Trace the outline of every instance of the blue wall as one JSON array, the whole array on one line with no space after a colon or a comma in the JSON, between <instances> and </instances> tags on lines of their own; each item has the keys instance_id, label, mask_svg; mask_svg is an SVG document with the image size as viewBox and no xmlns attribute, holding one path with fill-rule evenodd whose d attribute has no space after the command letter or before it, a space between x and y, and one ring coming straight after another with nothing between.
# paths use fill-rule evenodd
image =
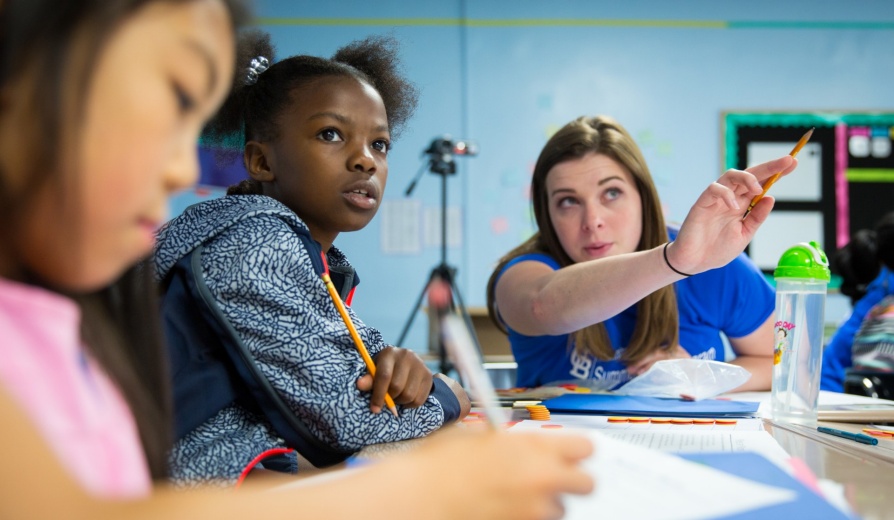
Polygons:
<instances>
[{"instance_id":1,"label":"blue wall","mask_svg":"<svg viewBox=\"0 0 894 520\"><path fill-rule=\"evenodd\" d=\"M462 208L462 247L449 248L447 262L459 268L458 285L468 305L483 306L485 282L496 259L533 232L528 195L529 174L541 146L551 132L578 115L603 113L616 117L639 142L651 167L670 221L680 221L700 191L721 173L721 113L730 110L894 110L894 2L879 0L859 2L774 1L722 2L704 0L627 2L502 0L490 1L446 0L435 3L407 1L356 2L299 2L292 0L264 0L257 3L261 27L271 32L281 57L296 54L330 55L340 46L370 34L391 33L401 41L406 73L421 89L420 109L390 155L390 172L385 200L398 200L422 163L420 153L434 137L444 134L475 139L480 145L479 157L459 159L459 174L448 179L448 205ZM380 243L380 217L363 231L340 236L337 242L359 268L363 281L353 305L364 321L381 329L387 340L395 342L431 268L439 262L440 248L431 246L414 255L384 255ZM439 206L440 178L426 173L412 195L427 209ZM419 315L406 347L425 349L424 317Z\"/></svg>"}]
</instances>

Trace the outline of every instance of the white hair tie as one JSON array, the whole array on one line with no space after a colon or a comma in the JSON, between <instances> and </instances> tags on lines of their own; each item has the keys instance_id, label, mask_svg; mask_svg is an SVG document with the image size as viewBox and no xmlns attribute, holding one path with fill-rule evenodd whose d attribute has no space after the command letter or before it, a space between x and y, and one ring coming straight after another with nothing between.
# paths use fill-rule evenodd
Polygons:
<instances>
[{"instance_id":1,"label":"white hair tie","mask_svg":"<svg viewBox=\"0 0 894 520\"><path fill-rule=\"evenodd\" d=\"M269 68L269 60L262 56L257 56L251 60L247 68L246 83L248 85L252 85L256 83L260 75Z\"/></svg>"}]
</instances>

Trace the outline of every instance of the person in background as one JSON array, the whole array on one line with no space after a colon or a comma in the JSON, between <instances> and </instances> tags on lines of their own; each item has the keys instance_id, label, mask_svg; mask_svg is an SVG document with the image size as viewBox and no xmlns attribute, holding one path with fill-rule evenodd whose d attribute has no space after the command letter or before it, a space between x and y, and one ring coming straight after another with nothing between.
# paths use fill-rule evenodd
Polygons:
<instances>
[{"instance_id":1,"label":"person in background","mask_svg":"<svg viewBox=\"0 0 894 520\"><path fill-rule=\"evenodd\" d=\"M157 289L151 273L133 266L151 253L157 225L164 221L168 195L197 181L197 140L201 128L226 95L234 66L234 28L247 16L239 2L226 0L154 0L57 2L53 0L27 0L0 3L0 307L3 355L0 359L0 453L8 469L0 490L0 518L138 519L143 518L378 518L385 520L420 518L554 518L561 514L560 494L591 492L594 482L578 465L594 449L588 440L578 436L465 431L446 432L422 443L419 448L333 479L309 480L304 486L276 493L247 489L239 493L198 490L179 492L153 482L165 478L171 428L170 385L154 296ZM479 467L471 473L461 460L474 460Z\"/></svg>"},{"instance_id":2,"label":"person in background","mask_svg":"<svg viewBox=\"0 0 894 520\"><path fill-rule=\"evenodd\" d=\"M530 239L501 258L488 283L488 305L491 319L507 332L518 367L518 386L531 387L553 382L585 379L588 385L604 389L615 388L642 373L658 360L688 357L725 361L724 335L728 338L736 358L730 362L746 368L753 376L737 390L769 390L772 370L774 292L755 265L742 252L773 206L773 198L763 197L744 220L743 214L754 196L761 193L760 183L779 171L787 175L797 164L787 156L741 171L729 170L701 194L679 230L665 225L656 189L644 159L634 140L618 122L607 116L581 117L564 126L546 142L536 163L531 186L538 231Z\"/></svg>"},{"instance_id":3,"label":"person in background","mask_svg":"<svg viewBox=\"0 0 894 520\"><path fill-rule=\"evenodd\" d=\"M853 350L855 336L872 310L885 298L894 294L894 212L887 214L880 219L873 230L861 230L855 233L850 242L837 252L832 258L831 269L842 278L841 292L851 298L852 312L839 327L823 351L823 362L820 389L843 393L844 387L845 371L853 365Z\"/></svg>"}]
</instances>

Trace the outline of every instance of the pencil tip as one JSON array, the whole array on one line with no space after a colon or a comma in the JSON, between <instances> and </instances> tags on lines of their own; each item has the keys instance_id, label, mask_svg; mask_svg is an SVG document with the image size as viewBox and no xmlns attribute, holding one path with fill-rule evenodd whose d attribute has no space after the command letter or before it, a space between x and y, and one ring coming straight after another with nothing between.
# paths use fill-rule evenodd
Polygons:
<instances>
[{"instance_id":1,"label":"pencil tip","mask_svg":"<svg viewBox=\"0 0 894 520\"><path fill-rule=\"evenodd\" d=\"M389 406L389 409L392 414L397 418L399 417L396 407L392 406Z\"/></svg>"}]
</instances>

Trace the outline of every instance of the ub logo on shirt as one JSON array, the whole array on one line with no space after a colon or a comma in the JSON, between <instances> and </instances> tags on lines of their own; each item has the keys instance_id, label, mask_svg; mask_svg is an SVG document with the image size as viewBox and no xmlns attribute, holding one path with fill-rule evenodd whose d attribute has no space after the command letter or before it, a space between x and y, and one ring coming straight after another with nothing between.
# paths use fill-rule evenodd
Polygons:
<instances>
[{"instance_id":1,"label":"ub logo on shirt","mask_svg":"<svg viewBox=\"0 0 894 520\"><path fill-rule=\"evenodd\" d=\"M695 359L713 360L717 359L715 347L711 347L704 351L697 354L690 356Z\"/></svg>"},{"instance_id":2,"label":"ub logo on shirt","mask_svg":"<svg viewBox=\"0 0 894 520\"><path fill-rule=\"evenodd\" d=\"M572 368L570 372L571 376L578 379L588 379L592 366L593 368L594 360L593 356L588 353L581 354L575 348L571 355L571 360Z\"/></svg>"},{"instance_id":3,"label":"ub logo on shirt","mask_svg":"<svg viewBox=\"0 0 894 520\"><path fill-rule=\"evenodd\" d=\"M589 386L593 389L599 390L604 389L611 389L629 380L630 378L626 368L615 370L610 370L596 359L593 355L587 352L581 353L573 349L570 357L571 365L571 369L569 373L574 379L585 379L590 380ZM617 365L620 358L623 353L624 349L618 349L609 365Z\"/></svg>"}]
</instances>

